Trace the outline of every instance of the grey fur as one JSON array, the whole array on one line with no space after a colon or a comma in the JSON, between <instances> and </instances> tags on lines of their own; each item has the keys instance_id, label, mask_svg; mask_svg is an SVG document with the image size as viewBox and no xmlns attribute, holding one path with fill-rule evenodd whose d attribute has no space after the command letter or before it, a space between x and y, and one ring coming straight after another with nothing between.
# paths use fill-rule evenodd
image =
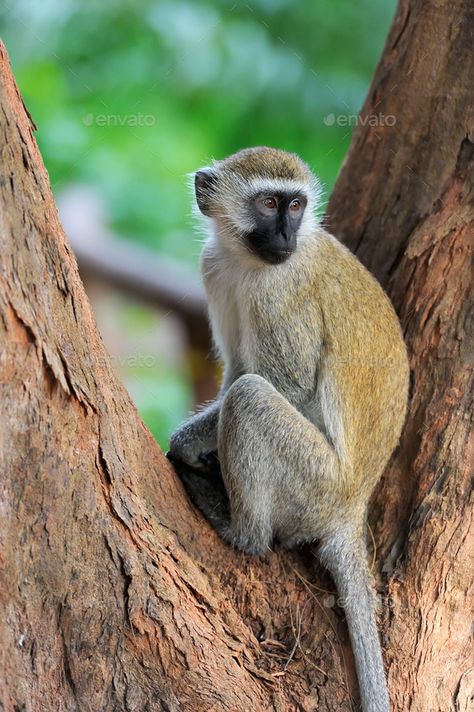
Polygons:
<instances>
[{"instance_id":1,"label":"grey fur","mask_svg":"<svg viewBox=\"0 0 474 712\"><path fill-rule=\"evenodd\" d=\"M203 250L202 268L214 338L225 365L225 376L218 400L188 420L171 438L170 450L174 460L204 471L203 454L217 448L228 502L209 495L209 481L189 469L182 475L192 498L230 544L252 554L265 554L276 537L287 548L319 540L321 560L333 575L344 604L357 667L363 712L389 712L389 702L376 626L373 593L365 543L365 525L368 500L399 438L407 406L408 362L399 324L392 306L378 283L347 249L319 226L310 208L315 205L314 176L307 183L309 210L299 229L297 250L285 263L273 266L262 263L246 250L241 236L250 228L246 205L250 192L243 170L235 175L235 165L245 165L245 155L237 161L232 157L215 165L216 179L209 197L210 233ZM281 175L275 178L280 190L287 176L303 174L308 168L293 155L271 149L256 149L252 154L253 186L256 159L262 154L261 184L271 185L279 160L282 165ZM272 175L265 175L265 165L272 166ZM238 217L231 210L240 201Z\"/></svg>"}]
</instances>

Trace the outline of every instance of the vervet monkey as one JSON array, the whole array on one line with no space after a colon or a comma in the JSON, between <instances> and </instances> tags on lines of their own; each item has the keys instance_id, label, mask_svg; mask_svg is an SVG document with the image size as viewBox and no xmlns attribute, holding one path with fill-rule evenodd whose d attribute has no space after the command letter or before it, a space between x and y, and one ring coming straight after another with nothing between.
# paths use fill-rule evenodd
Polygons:
<instances>
[{"instance_id":1,"label":"vervet monkey","mask_svg":"<svg viewBox=\"0 0 474 712\"><path fill-rule=\"evenodd\" d=\"M195 173L196 204L208 223L209 235L203 249L201 267L208 300L213 336L225 369L219 397L184 423L171 437L170 459L175 462L191 497L228 543L250 554L266 554L276 539L287 548L318 541L320 559L334 577L344 606L354 652L364 712L389 712L389 700L375 618L374 599L366 547L366 515L369 498L399 439L406 411L409 370L405 345L394 309L378 282L347 249L319 225L314 213L318 202L318 183L306 164L296 155L266 147L248 148ZM207 471L210 453L217 450L225 491Z\"/></svg>"}]
</instances>

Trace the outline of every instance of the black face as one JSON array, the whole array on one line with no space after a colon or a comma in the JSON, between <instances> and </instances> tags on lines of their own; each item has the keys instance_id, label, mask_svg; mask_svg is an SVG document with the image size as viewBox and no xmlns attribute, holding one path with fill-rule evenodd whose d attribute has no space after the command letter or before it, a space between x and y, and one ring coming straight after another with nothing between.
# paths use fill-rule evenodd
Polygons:
<instances>
[{"instance_id":1,"label":"black face","mask_svg":"<svg viewBox=\"0 0 474 712\"><path fill-rule=\"evenodd\" d=\"M251 206L256 224L256 228L246 236L247 243L250 250L266 262L272 264L280 264L289 258L296 248L296 234L300 226L307 202L306 197L301 194L282 192L270 193L261 193L253 201Z\"/></svg>"}]
</instances>

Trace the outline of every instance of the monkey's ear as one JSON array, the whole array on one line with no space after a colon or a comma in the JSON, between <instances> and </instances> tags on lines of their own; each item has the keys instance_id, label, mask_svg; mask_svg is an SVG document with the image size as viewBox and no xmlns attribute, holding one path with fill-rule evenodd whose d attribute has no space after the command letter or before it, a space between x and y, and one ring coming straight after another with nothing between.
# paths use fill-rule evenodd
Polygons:
<instances>
[{"instance_id":1,"label":"monkey's ear","mask_svg":"<svg viewBox=\"0 0 474 712\"><path fill-rule=\"evenodd\" d=\"M211 199L217 180L217 172L211 168L207 167L196 172L194 181L196 201L201 212L208 217L212 217L211 212Z\"/></svg>"}]
</instances>

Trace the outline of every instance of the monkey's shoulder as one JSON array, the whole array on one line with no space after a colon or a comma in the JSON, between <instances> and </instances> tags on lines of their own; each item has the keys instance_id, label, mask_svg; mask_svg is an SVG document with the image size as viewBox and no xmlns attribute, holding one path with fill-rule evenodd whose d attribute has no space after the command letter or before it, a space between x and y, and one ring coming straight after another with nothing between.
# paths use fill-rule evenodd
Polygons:
<instances>
[{"instance_id":1,"label":"monkey's shoulder","mask_svg":"<svg viewBox=\"0 0 474 712\"><path fill-rule=\"evenodd\" d=\"M317 245L312 247L312 255L315 265L315 278L319 286L318 297L321 311L324 315L324 321L326 330L344 342L348 339L355 339L360 345L365 342L372 350L379 345L384 349L387 344L402 343L401 331L398 318L390 300L378 281L359 260L356 256L352 253L333 236L322 231Z\"/></svg>"}]
</instances>

